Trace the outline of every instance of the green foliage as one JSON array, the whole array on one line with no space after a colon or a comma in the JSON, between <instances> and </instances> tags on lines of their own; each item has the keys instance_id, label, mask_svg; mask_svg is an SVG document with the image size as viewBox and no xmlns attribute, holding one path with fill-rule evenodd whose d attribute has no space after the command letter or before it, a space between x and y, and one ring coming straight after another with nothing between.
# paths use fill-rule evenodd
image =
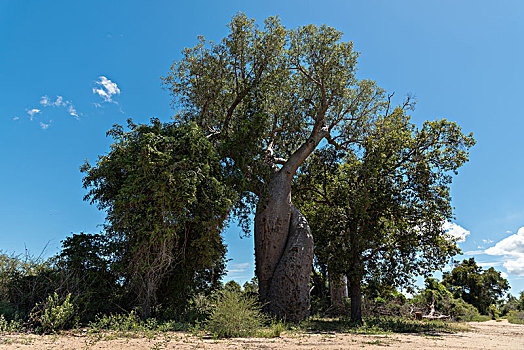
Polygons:
<instances>
[{"instance_id":1,"label":"green foliage","mask_svg":"<svg viewBox=\"0 0 524 350\"><path fill-rule=\"evenodd\" d=\"M517 309L521 311L524 311L524 291L521 291L520 296L518 300L518 302Z\"/></svg>"},{"instance_id":2,"label":"green foliage","mask_svg":"<svg viewBox=\"0 0 524 350\"><path fill-rule=\"evenodd\" d=\"M492 304L488 307L488 314L493 320L497 319L500 315L501 313L499 309L496 305Z\"/></svg>"},{"instance_id":3,"label":"green foliage","mask_svg":"<svg viewBox=\"0 0 524 350\"><path fill-rule=\"evenodd\" d=\"M294 183L294 200L307 217L314 237L317 263L326 266L332 275L347 275L350 286L358 287L363 281L394 286L405 286L410 284L413 276L427 274L444 266L449 259L459 251L456 242L447 235L442 226L444 222L452 218L452 210L449 189L454 172L467 161L469 148L474 144L473 137L464 135L455 123L444 120L427 122L419 129L409 121L409 117L404 109L398 108L378 119L362 138L360 147L342 151L325 148L314 154L301 169Z\"/></svg>"},{"instance_id":4,"label":"green foliage","mask_svg":"<svg viewBox=\"0 0 524 350\"><path fill-rule=\"evenodd\" d=\"M261 308L256 299L253 297L231 289L225 289L223 292L219 293L210 316L206 322L207 330L215 336L220 338L225 337L237 337L252 336L256 334L258 329L267 321L266 316L262 313Z\"/></svg>"},{"instance_id":5,"label":"green foliage","mask_svg":"<svg viewBox=\"0 0 524 350\"><path fill-rule=\"evenodd\" d=\"M456 298L446 289L445 285L432 278L427 278L425 284L425 289L418 295L414 299L414 303L421 305L423 312L427 313L430 311L429 307L435 299L435 311L440 314L447 315L458 321L475 321L479 319L480 315L478 310L472 305L466 302L460 298Z\"/></svg>"},{"instance_id":6,"label":"green foliage","mask_svg":"<svg viewBox=\"0 0 524 350\"><path fill-rule=\"evenodd\" d=\"M524 324L524 311L520 311L515 310L511 311L510 311L507 316L508 322L516 324Z\"/></svg>"},{"instance_id":7,"label":"green foliage","mask_svg":"<svg viewBox=\"0 0 524 350\"><path fill-rule=\"evenodd\" d=\"M171 321L160 322L153 318L143 320L133 311L126 314L114 314L97 316L94 321L90 322L88 326L90 334L99 334L106 332L110 332L116 336L124 337L135 336L143 336L151 338L160 333L176 331L184 331L189 328L188 324Z\"/></svg>"},{"instance_id":8,"label":"green foliage","mask_svg":"<svg viewBox=\"0 0 524 350\"><path fill-rule=\"evenodd\" d=\"M287 331L289 327L288 326L284 321L276 319L272 320L269 326L258 330L256 334L257 337L267 338L271 338L280 337L283 332Z\"/></svg>"},{"instance_id":9,"label":"green foliage","mask_svg":"<svg viewBox=\"0 0 524 350\"><path fill-rule=\"evenodd\" d=\"M182 317L185 321L192 323L196 323L201 322L208 318L213 308L214 302L213 300L215 293L208 296L200 293L195 295L189 300L185 310Z\"/></svg>"},{"instance_id":10,"label":"green foliage","mask_svg":"<svg viewBox=\"0 0 524 350\"><path fill-rule=\"evenodd\" d=\"M244 293L245 293L252 296L258 297L259 290L258 289L258 281L256 277L253 277L251 280L244 283L243 288Z\"/></svg>"},{"instance_id":11,"label":"green foliage","mask_svg":"<svg viewBox=\"0 0 524 350\"><path fill-rule=\"evenodd\" d=\"M120 301L118 296L122 293L122 287L117 281L117 276L113 268L112 254L115 250L114 246L106 235L79 233L66 238L62 243L62 248L56 259L56 266L60 271L62 278L61 288L73 295L80 321L84 323L94 319L97 314L113 312L118 309Z\"/></svg>"},{"instance_id":12,"label":"green foliage","mask_svg":"<svg viewBox=\"0 0 524 350\"><path fill-rule=\"evenodd\" d=\"M236 282L237 281L232 280L230 281L229 281L225 284L224 289L230 291L234 293L240 293L242 290L241 286Z\"/></svg>"},{"instance_id":13,"label":"green foliage","mask_svg":"<svg viewBox=\"0 0 524 350\"><path fill-rule=\"evenodd\" d=\"M467 328L463 326L447 322L437 320L425 321L426 320L421 321L408 319L401 317L373 317L365 320L365 324L367 327L380 329L396 333L421 333L436 332L453 333L466 330Z\"/></svg>"},{"instance_id":14,"label":"green foliage","mask_svg":"<svg viewBox=\"0 0 524 350\"><path fill-rule=\"evenodd\" d=\"M53 293L61 283L61 275L52 260L46 260L27 254L23 256L19 255L9 255L4 253L0 253L0 313L10 320L20 318L25 319L36 304L45 300L46 296Z\"/></svg>"},{"instance_id":15,"label":"green foliage","mask_svg":"<svg viewBox=\"0 0 524 350\"><path fill-rule=\"evenodd\" d=\"M132 310L129 314L114 314L97 316L94 322L89 322L89 327L95 330L101 330L123 332L137 331L145 329L147 324L152 324L152 321L146 322L141 320L139 316Z\"/></svg>"},{"instance_id":16,"label":"green foliage","mask_svg":"<svg viewBox=\"0 0 524 350\"><path fill-rule=\"evenodd\" d=\"M49 295L46 301L36 305L29 317L29 321L37 332L44 333L56 332L72 326L74 321L75 308L71 300L71 294L68 294L65 299L60 298L56 291L53 295Z\"/></svg>"},{"instance_id":17,"label":"green foliage","mask_svg":"<svg viewBox=\"0 0 524 350\"><path fill-rule=\"evenodd\" d=\"M169 72L162 80L173 96L173 106L180 113L175 119L185 122L192 121L201 127L213 141L233 182L244 200L237 202L236 210L247 233L247 215L258 198L266 196L271 174L279 170L284 162L289 169L289 174L293 174L310 152L314 150L324 137L329 137L332 143L347 144L358 138L368 124L387 104L384 91L368 80L358 81L355 76L358 52L354 51L352 42L342 42L342 32L327 26L309 25L287 30L278 17L269 17L260 25L242 13L237 13L230 22L228 35L219 42L210 42L199 36L196 46L184 49L181 59L174 62ZM304 149L308 149L307 154L298 156Z\"/></svg>"},{"instance_id":18,"label":"green foliage","mask_svg":"<svg viewBox=\"0 0 524 350\"><path fill-rule=\"evenodd\" d=\"M113 245L113 254L119 275L134 293L144 317L149 315L160 297L165 303L164 307L183 304L192 290L200 288L216 287L224 271L225 248L220 234L226 222L235 195L223 182L222 166L214 150L213 146L194 124L161 123L153 118L151 125L139 125L128 122L129 131L125 132L121 126L116 126L107 133L115 139L109 154L100 157L95 167L85 163L81 171L85 173L84 186L89 191L85 198L107 212L106 231Z\"/></svg>"},{"instance_id":19,"label":"green foliage","mask_svg":"<svg viewBox=\"0 0 524 350\"><path fill-rule=\"evenodd\" d=\"M506 316L509 312L514 310L518 310L519 304L519 299L510 294L509 294L507 298L501 306L500 309L500 316L502 317Z\"/></svg>"},{"instance_id":20,"label":"green foliage","mask_svg":"<svg viewBox=\"0 0 524 350\"><path fill-rule=\"evenodd\" d=\"M446 333L454 333L469 330L463 325L451 322L419 320L413 320L405 317L393 316L372 316L365 318L363 323L357 323L345 318L328 319L324 318L311 318L298 326L298 330L318 332L338 332L362 334L404 333L429 333L433 332Z\"/></svg>"},{"instance_id":21,"label":"green foliage","mask_svg":"<svg viewBox=\"0 0 524 350\"><path fill-rule=\"evenodd\" d=\"M410 304L405 296L390 286L367 284L363 290L363 305L364 313L367 317L382 316L409 316Z\"/></svg>"},{"instance_id":22,"label":"green foliage","mask_svg":"<svg viewBox=\"0 0 524 350\"><path fill-rule=\"evenodd\" d=\"M0 333L5 333L20 332L24 330L24 328L22 322L18 320L9 320L11 321L6 320L3 314L0 314Z\"/></svg>"},{"instance_id":23,"label":"green foliage","mask_svg":"<svg viewBox=\"0 0 524 350\"><path fill-rule=\"evenodd\" d=\"M493 268L484 270L476 264L474 257L463 261L455 266L451 272L445 272L443 275L443 283L455 298L460 298L476 307L482 315L490 313L494 315L493 307L490 311L490 305L495 305L500 303L501 299L509 288L508 281L498 272Z\"/></svg>"}]
</instances>

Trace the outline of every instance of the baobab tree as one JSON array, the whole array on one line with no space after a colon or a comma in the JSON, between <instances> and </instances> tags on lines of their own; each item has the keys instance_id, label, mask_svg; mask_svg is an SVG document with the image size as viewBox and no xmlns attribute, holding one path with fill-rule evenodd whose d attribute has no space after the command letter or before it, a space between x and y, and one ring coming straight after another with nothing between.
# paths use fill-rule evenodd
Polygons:
<instances>
[{"instance_id":1,"label":"baobab tree","mask_svg":"<svg viewBox=\"0 0 524 350\"><path fill-rule=\"evenodd\" d=\"M165 87L173 94L173 105L177 112L176 120L197 123L205 132L216 148L231 178L235 179L238 191L245 194L237 209L242 210L252 202L256 206L254 224L255 254L260 297L268 312L292 320L301 320L309 314L309 282L313 257L313 240L306 218L292 203L291 182L297 171L312 152L325 142L338 149L345 149L357 142L368 126L377 116L389 113L389 101L385 92L369 80L358 80L355 75L358 54L353 48L353 42L343 42L341 32L327 26L309 25L287 30L276 17L267 18L261 28L240 12L230 22L228 35L218 43L208 42L201 36L196 46L184 50L181 58L174 62L169 72L163 79Z\"/></svg>"}]
</instances>

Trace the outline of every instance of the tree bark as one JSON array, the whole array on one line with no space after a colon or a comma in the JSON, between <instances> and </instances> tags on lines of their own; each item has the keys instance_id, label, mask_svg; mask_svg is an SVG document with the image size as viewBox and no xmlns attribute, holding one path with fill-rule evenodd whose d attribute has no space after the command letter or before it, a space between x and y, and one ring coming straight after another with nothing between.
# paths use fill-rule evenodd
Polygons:
<instances>
[{"instance_id":1,"label":"tree bark","mask_svg":"<svg viewBox=\"0 0 524 350\"><path fill-rule=\"evenodd\" d=\"M346 300L348 297L348 289L347 276L341 275L330 274L329 279L330 292L331 300L331 308L337 313L341 313L344 311Z\"/></svg>"},{"instance_id":2,"label":"tree bark","mask_svg":"<svg viewBox=\"0 0 524 350\"><path fill-rule=\"evenodd\" d=\"M361 324L362 322L362 303L361 284L361 280L352 279L350 282L350 287L351 309L351 321Z\"/></svg>"},{"instance_id":3,"label":"tree bark","mask_svg":"<svg viewBox=\"0 0 524 350\"><path fill-rule=\"evenodd\" d=\"M313 259L313 239L306 218L291 202L291 177L284 170L274 173L269 183L266 197L259 202L255 216L255 249L256 271L259 282L259 295L265 311L289 321L300 321L309 315L310 305L309 283Z\"/></svg>"}]
</instances>

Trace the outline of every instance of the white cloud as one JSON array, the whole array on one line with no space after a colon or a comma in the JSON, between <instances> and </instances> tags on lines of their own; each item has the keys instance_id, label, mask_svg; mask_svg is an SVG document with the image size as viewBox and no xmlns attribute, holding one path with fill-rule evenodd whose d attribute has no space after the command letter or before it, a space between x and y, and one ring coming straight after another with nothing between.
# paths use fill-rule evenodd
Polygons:
<instances>
[{"instance_id":1,"label":"white cloud","mask_svg":"<svg viewBox=\"0 0 524 350\"><path fill-rule=\"evenodd\" d=\"M469 251L466 251L462 254L470 256L475 255L483 254L485 253L484 250L473 250Z\"/></svg>"},{"instance_id":2,"label":"white cloud","mask_svg":"<svg viewBox=\"0 0 524 350\"><path fill-rule=\"evenodd\" d=\"M245 263L228 263L227 270L227 277L231 279L244 279L249 278L249 277L251 273L251 264L247 262Z\"/></svg>"},{"instance_id":3,"label":"white cloud","mask_svg":"<svg viewBox=\"0 0 524 350\"><path fill-rule=\"evenodd\" d=\"M20 119L20 117L19 116L15 116L11 119L15 121Z\"/></svg>"},{"instance_id":4,"label":"white cloud","mask_svg":"<svg viewBox=\"0 0 524 350\"><path fill-rule=\"evenodd\" d=\"M116 95L120 94L120 90L116 83L112 82L111 80L104 76L100 76L98 81L95 83L101 87L92 89L93 93L98 95L103 98L105 102L114 102L112 98Z\"/></svg>"},{"instance_id":5,"label":"white cloud","mask_svg":"<svg viewBox=\"0 0 524 350\"><path fill-rule=\"evenodd\" d=\"M73 117L76 119L79 119L79 114L71 101L67 100L66 100L61 96L56 96L56 100L52 101L47 95L45 95L41 97L40 104L45 107L62 107L66 108L68 113Z\"/></svg>"},{"instance_id":6,"label":"white cloud","mask_svg":"<svg viewBox=\"0 0 524 350\"><path fill-rule=\"evenodd\" d=\"M48 129L51 124L51 122L50 120L47 124L42 122L39 123L42 130L44 130Z\"/></svg>"},{"instance_id":7,"label":"white cloud","mask_svg":"<svg viewBox=\"0 0 524 350\"><path fill-rule=\"evenodd\" d=\"M507 255L511 256L516 257L524 256L524 227L521 227L516 234L514 234L500 241L494 246L486 249L486 254L493 255Z\"/></svg>"},{"instance_id":8,"label":"white cloud","mask_svg":"<svg viewBox=\"0 0 524 350\"><path fill-rule=\"evenodd\" d=\"M442 225L444 230L453 240L455 240L458 242L463 242L466 240L466 236L470 235L470 231L467 230L456 223L446 222Z\"/></svg>"},{"instance_id":9,"label":"white cloud","mask_svg":"<svg viewBox=\"0 0 524 350\"><path fill-rule=\"evenodd\" d=\"M71 103L68 107L68 112L69 114L77 119L79 118L77 111Z\"/></svg>"},{"instance_id":10,"label":"white cloud","mask_svg":"<svg viewBox=\"0 0 524 350\"><path fill-rule=\"evenodd\" d=\"M489 255L504 256L506 260L503 265L507 270L509 272L520 276L524 276L524 227L521 227L516 234L514 234L494 244L496 245L485 250L485 253Z\"/></svg>"},{"instance_id":11,"label":"white cloud","mask_svg":"<svg viewBox=\"0 0 524 350\"><path fill-rule=\"evenodd\" d=\"M520 257L514 260L509 260L505 262L503 266L507 269L507 271L513 274L520 276L524 276L524 257Z\"/></svg>"},{"instance_id":12,"label":"white cloud","mask_svg":"<svg viewBox=\"0 0 524 350\"><path fill-rule=\"evenodd\" d=\"M34 108L30 110L27 110L27 113L30 117L31 122L34 118L34 115L40 113L41 111L41 110Z\"/></svg>"},{"instance_id":13,"label":"white cloud","mask_svg":"<svg viewBox=\"0 0 524 350\"><path fill-rule=\"evenodd\" d=\"M499 261L494 261L496 262L477 262L477 265L484 268L487 267L493 267L502 265L503 262Z\"/></svg>"},{"instance_id":14,"label":"white cloud","mask_svg":"<svg viewBox=\"0 0 524 350\"><path fill-rule=\"evenodd\" d=\"M40 102L41 105L46 106L51 105L51 103L48 97L49 96L42 96Z\"/></svg>"},{"instance_id":15,"label":"white cloud","mask_svg":"<svg viewBox=\"0 0 524 350\"><path fill-rule=\"evenodd\" d=\"M55 101L54 102L50 100L48 96L47 97L46 95L41 97L40 104L45 107L51 107L49 106L56 107L60 107L65 106L71 102L69 101L65 101L64 103L64 100L62 96L57 96Z\"/></svg>"}]
</instances>

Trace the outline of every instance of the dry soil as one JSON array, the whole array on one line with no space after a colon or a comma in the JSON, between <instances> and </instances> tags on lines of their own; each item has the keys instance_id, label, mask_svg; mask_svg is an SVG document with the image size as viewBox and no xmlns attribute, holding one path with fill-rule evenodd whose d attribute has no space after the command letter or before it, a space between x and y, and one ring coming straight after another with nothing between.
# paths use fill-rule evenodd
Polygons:
<instances>
[{"instance_id":1,"label":"dry soil","mask_svg":"<svg viewBox=\"0 0 524 350\"><path fill-rule=\"evenodd\" d=\"M0 349L108 349L112 350L129 349L267 349L415 349L444 349L448 350L461 349L507 349L524 350L524 325L509 324L505 319L499 322L493 321L478 323L468 323L472 331L453 334L400 334L378 335L361 335L334 333L312 334L307 333L285 334L278 338L269 339L261 338L239 338L223 340L203 339L184 333L172 333L161 335L154 339L140 338L116 338L106 335L100 340L100 336L76 334L77 335L44 336L13 334L0 336Z\"/></svg>"}]
</instances>

